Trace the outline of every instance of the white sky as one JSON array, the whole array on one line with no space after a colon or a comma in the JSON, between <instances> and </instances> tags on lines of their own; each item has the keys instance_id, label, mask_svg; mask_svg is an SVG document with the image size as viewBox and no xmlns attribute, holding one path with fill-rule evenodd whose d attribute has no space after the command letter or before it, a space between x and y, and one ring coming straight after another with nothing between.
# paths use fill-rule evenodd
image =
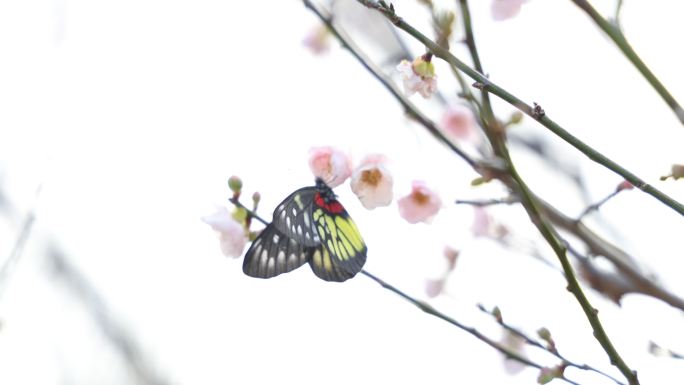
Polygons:
<instances>
[{"instance_id":1,"label":"white sky","mask_svg":"<svg viewBox=\"0 0 684 385\"><path fill-rule=\"evenodd\" d=\"M55 240L102 293L112 310L141 343L149 361L173 384L347 383L534 383L537 373L532 369L510 378L503 370L498 353L461 331L423 313L361 276L340 286L320 281L306 268L272 280L256 280L242 275L241 261L222 258L214 235L198 218L229 197L225 182L232 173L242 176L247 194L259 189L263 197L261 213L267 217L284 195L312 181L305 161L310 146L333 144L350 152L356 161L371 151L385 153L392 161L397 197L407 193L412 179L423 179L439 190L446 204L432 225L409 226L398 217L396 206L366 212L345 184L336 191L361 229L370 249L366 269L423 300L423 280L439 271L442 247L447 243L463 251L446 295L430 302L448 314L498 339L500 329L472 305L502 306L506 319L530 332L548 326L566 356L613 372L561 277L523 254L507 252L488 241L470 238L471 209L449 205L454 199L501 195L496 185L476 190L468 186L475 174L415 125L406 121L393 99L344 51L336 47L328 56L314 57L300 43L317 21L298 1L258 2L184 1L0 0L0 183L21 210L31 207L36 184L43 182L34 236L0 300L0 384L133 384L82 307L51 276L44 265L42 240ZM496 24L489 18L489 1L473 1L472 11L483 62L493 80L529 102L536 101L562 126L674 197L684 201L684 183L657 182L673 162L682 162L683 127L634 69L570 1L531 0L515 20ZM683 351L682 314L657 301L637 296L627 297L621 309L589 291L614 342L645 385L683 377L682 363L650 356L645 350L649 339ZM604 217L620 230L621 244L651 267L671 290L683 294L680 238L684 228L681 217L639 192L628 192L604 207ZM684 101L683 61L677 50L684 28L680 20L684 5L672 1L624 2L623 28L637 51L679 100ZM536 191L571 214L582 211L577 196L532 157L521 153L515 158ZM620 179L561 144L559 149L584 170L596 199L611 191ZM509 207L498 212L525 239L538 239L521 208ZM407 20L425 26L424 17L410 0L394 3ZM0 224L0 259L9 253L15 230L5 221ZM583 384L610 384L600 377L567 371ZM544 129L526 120L519 130L540 134ZM441 71L445 93L451 96L449 74ZM439 109L417 100L435 118ZM497 102L497 110L503 117L512 109ZM611 9L613 1L594 2L603 10Z\"/></svg>"}]
</instances>

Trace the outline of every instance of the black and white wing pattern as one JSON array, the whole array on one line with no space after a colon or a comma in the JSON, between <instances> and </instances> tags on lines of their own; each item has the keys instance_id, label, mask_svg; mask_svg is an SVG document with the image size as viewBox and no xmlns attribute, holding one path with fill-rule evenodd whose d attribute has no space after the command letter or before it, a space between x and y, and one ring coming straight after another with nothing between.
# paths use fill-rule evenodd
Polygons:
<instances>
[{"instance_id":1,"label":"black and white wing pattern","mask_svg":"<svg viewBox=\"0 0 684 385\"><path fill-rule=\"evenodd\" d=\"M243 263L243 272L249 276L259 278L271 278L283 273L291 271L299 267L309 261L314 251L314 248L306 247L299 244L294 240L281 233L276 227L271 224L264 228L257 238L253 242L245 255Z\"/></svg>"},{"instance_id":2,"label":"black and white wing pattern","mask_svg":"<svg viewBox=\"0 0 684 385\"><path fill-rule=\"evenodd\" d=\"M280 232L293 239L298 243L307 246L314 247L320 245L320 240L316 231L313 226L312 213L312 207L317 191L316 186L300 188L291 194L281 202L274 211L273 216L273 224Z\"/></svg>"}]
</instances>

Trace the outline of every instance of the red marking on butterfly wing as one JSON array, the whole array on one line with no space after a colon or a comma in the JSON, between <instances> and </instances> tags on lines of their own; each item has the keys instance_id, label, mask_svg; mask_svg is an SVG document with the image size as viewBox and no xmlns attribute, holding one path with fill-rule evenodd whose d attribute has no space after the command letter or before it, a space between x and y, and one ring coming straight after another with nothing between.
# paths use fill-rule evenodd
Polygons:
<instances>
[{"instance_id":1,"label":"red marking on butterfly wing","mask_svg":"<svg viewBox=\"0 0 684 385\"><path fill-rule=\"evenodd\" d=\"M335 200L327 204L318 191L314 197L314 203L319 207L324 209L329 212L333 214L338 214L344 211L344 207L337 201Z\"/></svg>"}]
</instances>

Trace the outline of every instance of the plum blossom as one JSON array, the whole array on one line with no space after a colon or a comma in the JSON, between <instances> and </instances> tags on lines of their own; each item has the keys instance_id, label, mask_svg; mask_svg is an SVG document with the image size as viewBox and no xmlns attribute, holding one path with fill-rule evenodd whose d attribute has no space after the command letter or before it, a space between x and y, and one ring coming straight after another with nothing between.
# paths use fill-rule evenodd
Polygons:
<instances>
[{"instance_id":1,"label":"plum blossom","mask_svg":"<svg viewBox=\"0 0 684 385\"><path fill-rule=\"evenodd\" d=\"M347 154L336 148L327 146L311 148L309 152L309 165L314 176L319 177L325 181L327 185L333 188L342 184L345 180L351 176L352 168L351 161Z\"/></svg>"},{"instance_id":2,"label":"plum blossom","mask_svg":"<svg viewBox=\"0 0 684 385\"><path fill-rule=\"evenodd\" d=\"M427 279L425 282L425 287L426 295L430 298L435 298L443 292L445 285L446 281L443 277L439 279Z\"/></svg>"},{"instance_id":3,"label":"plum blossom","mask_svg":"<svg viewBox=\"0 0 684 385\"><path fill-rule=\"evenodd\" d=\"M430 98L437 88L436 77L434 66L430 60L431 55L424 55L417 58L412 62L406 60L402 60L397 67L402 77L405 93L410 96L417 92L421 94L425 99Z\"/></svg>"},{"instance_id":4,"label":"plum blossom","mask_svg":"<svg viewBox=\"0 0 684 385\"><path fill-rule=\"evenodd\" d=\"M475 118L471 110L464 106L460 105L453 105L445 111L442 117L441 124L444 131L449 135L455 138L460 139L467 140L473 137L476 124Z\"/></svg>"},{"instance_id":5,"label":"plum blossom","mask_svg":"<svg viewBox=\"0 0 684 385\"><path fill-rule=\"evenodd\" d=\"M331 46L330 41L330 33L327 27L323 25L318 25L310 30L304 38L302 42L304 46L310 50L313 54L320 55L325 53L329 51Z\"/></svg>"},{"instance_id":6,"label":"plum blossom","mask_svg":"<svg viewBox=\"0 0 684 385\"><path fill-rule=\"evenodd\" d=\"M393 196L393 178L386 166L385 167L386 159L383 155L375 154L365 157L352 173L351 180L351 189L356 194L363 206L367 209L373 209L379 207L387 206L391 203Z\"/></svg>"},{"instance_id":7,"label":"plum blossom","mask_svg":"<svg viewBox=\"0 0 684 385\"><path fill-rule=\"evenodd\" d=\"M524 3L528 0L492 0L491 7L491 15L494 21L501 21L509 19L517 16L523 3Z\"/></svg>"},{"instance_id":8,"label":"plum blossom","mask_svg":"<svg viewBox=\"0 0 684 385\"><path fill-rule=\"evenodd\" d=\"M225 207L218 207L215 212L209 215L202 217L201 220L210 226L217 232L222 253L226 256L235 258L240 257L248 241L247 235L243 226L237 221L236 221Z\"/></svg>"},{"instance_id":9,"label":"plum blossom","mask_svg":"<svg viewBox=\"0 0 684 385\"><path fill-rule=\"evenodd\" d=\"M412 190L410 194L398 200L398 205L400 216L410 223L414 224L420 222L428 223L438 212L443 204L438 194L431 190L421 181L414 181L412 185Z\"/></svg>"},{"instance_id":10,"label":"plum blossom","mask_svg":"<svg viewBox=\"0 0 684 385\"><path fill-rule=\"evenodd\" d=\"M444 250L444 254L443 254L446 260L447 264L447 272L449 272L453 271L456 265L456 262L460 253L459 251L448 246L446 246Z\"/></svg>"},{"instance_id":11,"label":"plum blossom","mask_svg":"<svg viewBox=\"0 0 684 385\"><path fill-rule=\"evenodd\" d=\"M525 358L527 355L525 351L525 342L523 338L508 330L504 330L500 342L503 346L513 352L517 353ZM522 371L525 367L525 365L515 360L505 357L503 363L504 369L508 374L514 375Z\"/></svg>"},{"instance_id":12,"label":"plum blossom","mask_svg":"<svg viewBox=\"0 0 684 385\"><path fill-rule=\"evenodd\" d=\"M489 214L485 208L478 206L474 207L474 213L473 222L471 226L471 231L474 237L487 237L500 240L506 236L509 232L509 229L504 225L494 220Z\"/></svg>"}]
</instances>

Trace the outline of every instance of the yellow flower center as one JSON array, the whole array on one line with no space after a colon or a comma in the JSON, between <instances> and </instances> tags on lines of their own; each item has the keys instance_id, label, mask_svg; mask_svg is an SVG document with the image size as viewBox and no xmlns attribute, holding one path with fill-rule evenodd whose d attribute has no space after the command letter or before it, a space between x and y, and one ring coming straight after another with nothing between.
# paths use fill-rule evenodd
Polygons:
<instances>
[{"instance_id":1,"label":"yellow flower center","mask_svg":"<svg viewBox=\"0 0 684 385\"><path fill-rule=\"evenodd\" d=\"M414 201L420 205L422 205L427 204L429 200L429 196L417 190L412 193L412 197Z\"/></svg>"},{"instance_id":2,"label":"yellow flower center","mask_svg":"<svg viewBox=\"0 0 684 385\"><path fill-rule=\"evenodd\" d=\"M382 174L380 172L377 168L372 168L374 169L366 170L362 171L361 180L365 183L372 186L377 186L382 178Z\"/></svg>"}]
</instances>

